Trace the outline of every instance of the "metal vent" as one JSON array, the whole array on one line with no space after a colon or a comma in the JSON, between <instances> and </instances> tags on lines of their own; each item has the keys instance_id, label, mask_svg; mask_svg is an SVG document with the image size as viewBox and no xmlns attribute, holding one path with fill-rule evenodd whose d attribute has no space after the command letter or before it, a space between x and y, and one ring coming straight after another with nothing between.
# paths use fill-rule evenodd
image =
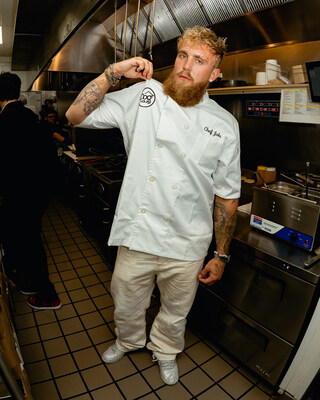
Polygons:
<instances>
[{"instance_id":1,"label":"metal vent","mask_svg":"<svg viewBox=\"0 0 320 400\"><path fill-rule=\"evenodd\" d=\"M152 42L153 46L160 44L177 37L188 27L196 25L205 26L209 26L244 15L250 12L261 10L290 2L296 0L193 0L188 2L186 7L186 0L156 0L155 6L154 27ZM150 35L150 20L152 2L143 8L140 12L136 48L136 55L149 47ZM127 54L132 56L134 52L135 29L136 21L136 13L128 18L127 23L126 46ZM123 44L123 22L117 26L117 35ZM113 33L109 32L111 38Z\"/></svg>"}]
</instances>

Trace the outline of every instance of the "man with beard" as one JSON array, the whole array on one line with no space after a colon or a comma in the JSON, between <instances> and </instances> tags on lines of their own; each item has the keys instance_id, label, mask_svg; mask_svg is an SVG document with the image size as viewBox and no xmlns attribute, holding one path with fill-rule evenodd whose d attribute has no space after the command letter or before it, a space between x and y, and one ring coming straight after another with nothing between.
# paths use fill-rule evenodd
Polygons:
<instances>
[{"instance_id":1,"label":"man with beard","mask_svg":"<svg viewBox=\"0 0 320 400\"><path fill-rule=\"evenodd\" d=\"M186 30L178 42L178 52L172 73L163 85L152 79L153 67L148 60L138 57L119 62L108 67L103 73L84 88L66 114L70 122L81 127L108 128L118 127L122 132L128 157L128 161L108 244L119 246L111 287L115 306L116 342L105 351L101 358L107 363L117 362L127 352L144 347L146 342L145 313L156 281L161 295L161 307L153 323L147 348L152 351L154 360L158 361L161 377L166 384L173 385L178 381L178 369L175 358L183 350L186 318L193 302L199 281L211 285L221 278L226 263L229 259L229 247L235 226L237 205L240 194L239 136L238 125L234 117L210 99L206 91L209 82L217 78L220 72L218 66L225 51L225 39L219 38L209 28L195 27ZM129 78L143 78L145 82L105 95L110 86L116 84L121 76ZM203 264L212 238L213 224L213 213L216 249L211 259L203 269Z\"/></svg>"}]
</instances>

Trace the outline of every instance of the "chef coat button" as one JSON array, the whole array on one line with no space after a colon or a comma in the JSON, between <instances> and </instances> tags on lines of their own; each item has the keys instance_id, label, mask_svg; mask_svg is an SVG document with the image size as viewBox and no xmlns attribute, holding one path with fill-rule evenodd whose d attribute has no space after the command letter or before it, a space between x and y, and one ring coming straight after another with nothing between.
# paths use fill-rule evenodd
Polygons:
<instances>
[{"instance_id":1,"label":"chef coat button","mask_svg":"<svg viewBox=\"0 0 320 400\"><path fill-rule=\"evenodd\" d=\"M152 176L150 176L149 179L150 182L154 182L155 180L156 179Z\"/></svg>"},{"instance_id":2,"label":"chef coat button","mask_svg":"<svg viewBox=\"0 0 320 400\"><path fill-rule=\"evenodd\" d=\"M147 212L148 211L144 208L142 208L141 210L141 214L142 212L143 214Z\"/></svg>"},{"instance_id":3,"label":"chef coat button","mask_svg":"<svg viewBox=\"0 0 320 400\"><path fill-rule=\"evenodd\" d=\"M184 153L181 153L181 157L184 158L186 157L186 153L182 152Z\"/></svg>"},{"instance_id":4,"label":"chef coat button","mask_svg":"<svg viewBox=\"0 0 320 400\"><path fill-rule=\"evenodd\" d=\"M184 127L185 129L189 129L189 125L187 124L185 124Z\"/></svg>"},{"instance_id":5,"label":"chef coat button","mask_svg":"<svg viewBox=\"0 0 320 400\"><path fill-rule=\"evenodd\" d=\"M163 144L162 143L158 143L157 146L158 148L162 148L163 146Z\"/></svg>"},{"instance_id":6,"label":"chef coat button","mask_svg":"<svg viewBox=\"0 0 320 400\"><path fill-rule=\"evenodd\" d=\"M172 189L175 190L177 189L177 185L172 185Z\"/></svg>"},{"instance_id":7,"label":"chef coat button","mask_svg":"<svg viewBox=\"0 0 320 400\"><path fill-rule=\"evenodd\" d=\"M163 215L163 219L164 221L168 221L168 217L164 216Z\"/></svg>"}]
</instances>

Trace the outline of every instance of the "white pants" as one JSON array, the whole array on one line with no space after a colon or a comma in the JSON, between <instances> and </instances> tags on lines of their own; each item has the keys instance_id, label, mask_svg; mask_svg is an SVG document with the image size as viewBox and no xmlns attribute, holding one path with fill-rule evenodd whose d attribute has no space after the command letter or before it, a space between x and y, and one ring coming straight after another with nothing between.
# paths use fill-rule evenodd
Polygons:
<instances>
[{"instance_id":1,"label":"white pants","mask_svg":"<svg viewBox=\"0 0 320 400\"><path fill-rule=\"evenodd\" d=\"M116 326L116 333L117 337L116 344L119 349L126 352L144 347L146 343L146 326L145 313L150 304L151 297L156 281L160 292L161 307L153 323L147 348L152 351L159 360L172 360L183 350L186 319L194 300L198 285L197 277L202 268L204 259L196 261L182 261L130 250L120 245L118 252L111 284L111 291L115 305L114 319Z\"/></svg>"}]
</instances>

